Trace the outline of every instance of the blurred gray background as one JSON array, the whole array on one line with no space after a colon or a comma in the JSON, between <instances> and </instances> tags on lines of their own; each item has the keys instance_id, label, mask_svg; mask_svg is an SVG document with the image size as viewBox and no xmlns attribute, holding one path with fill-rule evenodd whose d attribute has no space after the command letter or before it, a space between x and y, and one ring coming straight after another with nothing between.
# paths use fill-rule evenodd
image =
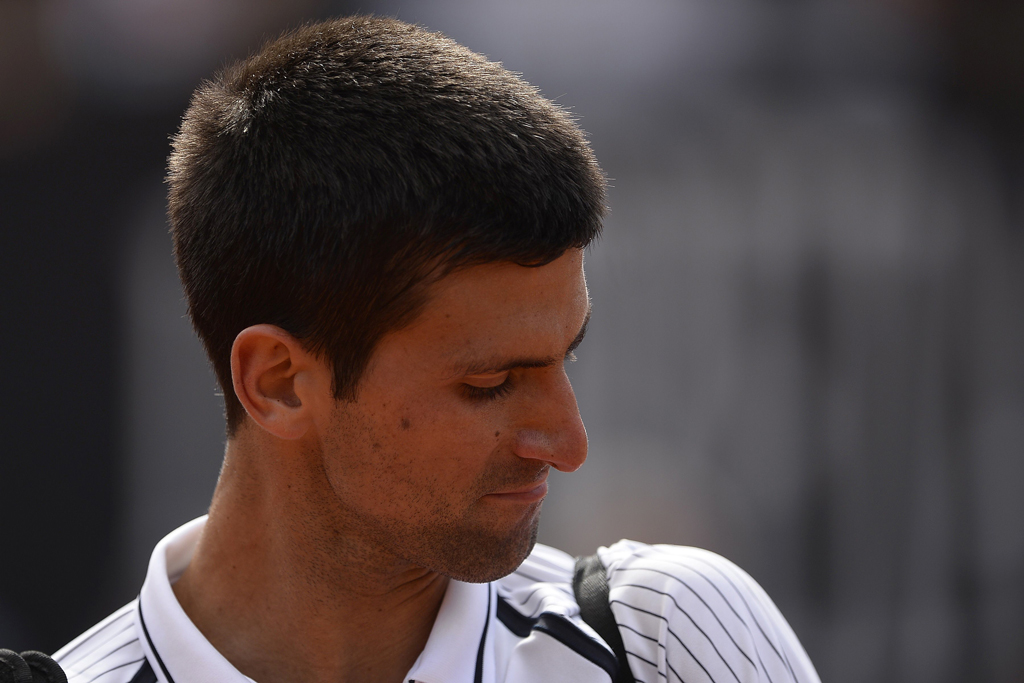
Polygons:
<instances>
[{"instance_id":1,"label":"blurred gray background","mask_svg":"<svg viewBox=\"0 0 1024 683\"><path fill-rule=\"evenodd\" d=\"M612 182L606 234L586 259L595 317L571 371L591 443L590 460L579 473L557 478L545 510L541 541L581 554L622 538L704 546L734 559L762 583L789 619L826 682L1024 682L1024 114L1024 4L1017 0L568 0L369 2L314 0L2 0L0 10L0 351L4 366L0 463L0 647L52 650L137 594L152 545L171 529L205 511L218 470L223 438L216 384L187 322L167 238L162 179L169 142L192 89L221 65L302 20L360 11L393 15L441 31L517 71L578 116Z\"/></svg>"}]
</instances>

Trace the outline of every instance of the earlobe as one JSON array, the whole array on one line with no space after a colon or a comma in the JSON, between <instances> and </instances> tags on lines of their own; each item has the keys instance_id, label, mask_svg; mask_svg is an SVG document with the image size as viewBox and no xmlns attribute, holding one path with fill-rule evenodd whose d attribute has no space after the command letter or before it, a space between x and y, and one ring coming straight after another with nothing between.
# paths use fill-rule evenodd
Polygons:
<instances>
[{"instance_id":1,"label":"earlobe","mask_svg":"<svg viewBox=\"0 0 1024 683\"><path fill-rule=\"evenodd\" d=\"M231 359L232 379L236 395L251 419L267 432L279 438L289 440L301 438L308 430L312 423L310 412L302 394L308 392L308 382L302 381L302 375L315 370L315 361L297 339L279 327L262 324L249 327L238 334L232 347Z\"/></svg>"}]
</instances>

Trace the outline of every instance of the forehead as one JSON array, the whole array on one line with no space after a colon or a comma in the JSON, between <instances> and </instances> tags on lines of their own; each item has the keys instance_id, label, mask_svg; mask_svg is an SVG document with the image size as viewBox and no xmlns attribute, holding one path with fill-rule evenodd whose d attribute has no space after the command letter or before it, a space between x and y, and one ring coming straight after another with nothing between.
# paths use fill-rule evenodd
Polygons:
<instances>
[{"instance_id":1,"label":"forehead","mask_svg":"<svg viewBox=\"0 0 1024 683\"><path fill-rule=\"evenodd\" d=\"M478 315L541 314L551 308L558 308L575 303L574 299L586 293L582 250L573 249L543 266L523 266L509 262L488 263L460 269L435 283L430 293L430 300L424 311L426 317L442 313L446 316L461 313Z\"/></svg>"},{"instance_id":2,"label":"forehead","mask_svg":"<svg viewBox=\"0 0 1024 683\"><path fill-rule=\"evenodd\" d=\"M567 344L576 336L588 312L588 300L583 268L583 250L571 249L554 261L539 267L527 267L505 262L478 265L459 270L443 278L431 287L428 300L414 323L382 340L382 345L400 344L407 353L416 353L453 364L466 360L479 361L481 355L494 356L505 354L563 355Z\"/></svg>"}]
</instances>

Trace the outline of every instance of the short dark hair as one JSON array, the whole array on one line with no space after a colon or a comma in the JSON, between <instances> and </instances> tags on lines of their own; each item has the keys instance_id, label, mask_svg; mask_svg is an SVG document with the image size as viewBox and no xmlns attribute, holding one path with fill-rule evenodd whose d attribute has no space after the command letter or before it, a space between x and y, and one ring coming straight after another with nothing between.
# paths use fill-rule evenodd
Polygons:
<instances>
[{"instance_id":1,"label":"short dark hair","mask_svg":"<svg viewBox=\"0 0 1024 683\"><path fill-rule=\"evenodd\" d=\"M356 15L301 27L264 46L257 54L230 67L197 89L174 140L169 162L169 212L177 262L193 325L205 346L224 393L228 433L232 435L245 414L231 384L230 353L235 336L246 327L264 322L282 327L333 366L335 396L354 400L359 380L381 336L411 322L425 302L428 276L479 263L505 261L534 266L550 262L568 249L585 247L599 234L604 210L604 178L582 132L570 116L517 76L438 33L392 19Z\"/></svg>"}]
</instances>

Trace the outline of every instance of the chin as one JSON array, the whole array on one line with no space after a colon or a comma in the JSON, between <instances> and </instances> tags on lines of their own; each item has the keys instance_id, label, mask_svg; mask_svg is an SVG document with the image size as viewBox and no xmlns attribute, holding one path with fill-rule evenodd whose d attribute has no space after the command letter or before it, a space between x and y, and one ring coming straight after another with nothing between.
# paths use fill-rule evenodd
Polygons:
<instances>
[{"instance_id":1,"label":"chin","mask_svg":"<svg viewBox=\"0 0 1024 683\"><path fill-rule=\"evenodd\" d=\"M456 580L471 583L485 583L504 577L517 569L532 551L536 542L540 517L539 509L507 533L497 534L492 530L463 530L450 534L435 547L436 566L432 568L439 573Z\"/></svg>"}]
</instances>

